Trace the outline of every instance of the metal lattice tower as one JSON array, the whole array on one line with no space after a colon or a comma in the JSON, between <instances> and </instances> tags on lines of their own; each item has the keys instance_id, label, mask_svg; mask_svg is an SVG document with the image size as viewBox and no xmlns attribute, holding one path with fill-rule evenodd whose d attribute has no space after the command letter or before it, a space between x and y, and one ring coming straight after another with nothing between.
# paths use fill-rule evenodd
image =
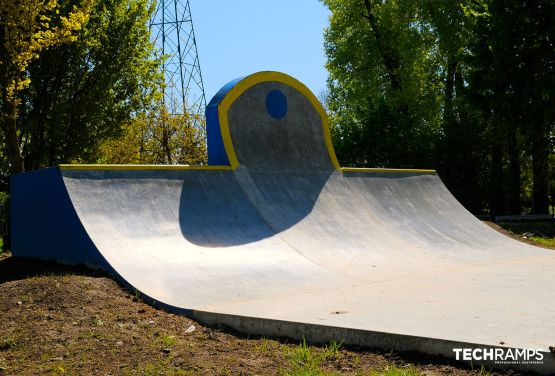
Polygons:
<instances>
[{"instance_id":1,"label":"metal lattice tower","mask_svg":"<svg viewBox=\"0 0 555 376\"><path fill-rule=\"evenodd\" d=\"M157 0L156 9L150 21L151 34L159 53L166 57L163 68L165 78L164 103L171 114L189 114L195 116L195 119L203 119L206 105L206 100L191 12L189 0Z\"/></svg>"}]
</instances>

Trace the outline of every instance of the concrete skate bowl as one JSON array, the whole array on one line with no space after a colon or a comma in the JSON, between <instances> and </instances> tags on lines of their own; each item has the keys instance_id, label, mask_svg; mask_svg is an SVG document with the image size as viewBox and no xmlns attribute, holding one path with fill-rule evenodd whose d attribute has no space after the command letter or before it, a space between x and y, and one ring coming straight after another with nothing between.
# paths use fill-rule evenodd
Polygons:
<instances>
[{"instance_id":1,"label":"concrete skate bowl","mask_svg":"<svg viewBox=\"0 0 555 376\"><path fill-rule=\"evenodd\" d=\"M161 307L185 314L209 325L224 325L254 335L289 337L317 342L337 340L348 344L455 357L454 348L541 349L541 363L497 364L490 360L474 360L474 364L550 374L555 371L555 357L547 349L555 344L555 253L512 240L490 229L467 212L452 196L433 170L358 169L340 168L332 148L327 117L320 103L304 85L282 73L262 72L229 83L212 100L207 109L209 166L129 166L65 165L12 177L12 247L14 255L102 267Z\"/></svg>"}]
</instances>

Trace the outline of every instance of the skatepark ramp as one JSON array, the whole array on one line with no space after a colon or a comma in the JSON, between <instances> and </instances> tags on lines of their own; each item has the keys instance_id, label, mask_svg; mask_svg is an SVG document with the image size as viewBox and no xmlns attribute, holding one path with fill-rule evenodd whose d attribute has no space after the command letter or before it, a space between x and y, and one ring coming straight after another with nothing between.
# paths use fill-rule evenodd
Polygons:
<instances>
[{"instance_id":1,"label":"skatepark ramp","mask_svg":"<svg viewBox=\"0 0 555 376\"><path fill-rule=\"evenodd\" d=\"M103 268L157 306L184 314L209 325L224 325L253 335L281 336L318 342L337 340L346 344L457 357L457 349L536 349L542 358L536 362L497 363L491 359L474 359L474 364L551 374L555 372L555 356L547 349L555 344L555 252L514 241L478 221L455 200L433 170L341 169L333 150L327 116L321 104L305 86L289 76L275 72L262 72L228 83L207 106L209 166L136 166L66 165L12 176L12 247L14 256L48 259Z\"/></svg>"}]
</instances>

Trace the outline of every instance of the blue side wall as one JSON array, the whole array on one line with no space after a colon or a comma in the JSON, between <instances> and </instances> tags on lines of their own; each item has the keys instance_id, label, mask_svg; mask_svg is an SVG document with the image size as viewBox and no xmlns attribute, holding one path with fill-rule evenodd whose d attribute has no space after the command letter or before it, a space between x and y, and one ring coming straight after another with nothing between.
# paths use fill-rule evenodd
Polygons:
<instances>
[{"instance_id":1,"label":"blue side wall","mask_svg":"<svg viewBox=\"0 0 555 376\"><path fill-rule=\"evenodd\" d=\"M223 141L220 127L218 111L219 105L226 96L238 83L242 81L245 77L241 77L230 82L220 89L217 93L211 100L208 105L206 110L207 136L208 160L209 165L229 166L230 164Z\"/></svg>"},{"instance_id":2,"label":"blue side wall","mask_svg":"<svg viewBox=\"0 0 555 376\"><path fill-rule=\"evenodd\" d=\"M230 165L223 141L220 126L218 114L218 105L214 105L207 108L206 112L207 134L208 162L209 165L224 166Z\"/></svg>"},{"instance_id":3,"label":"blue side wall","mask_svg":"<svg viewBox=\"0 0 555 376\"><path fill-rule=\"evenodd\" d=\"M12 251L14 256L45 259L51 259L72 264L86 264L102 268L108 271L112 271L108 264L98 251L84 229L73 207L67 191L59 167L45 169L11 176L11 215Z\"/></svg>"}]
</instances>

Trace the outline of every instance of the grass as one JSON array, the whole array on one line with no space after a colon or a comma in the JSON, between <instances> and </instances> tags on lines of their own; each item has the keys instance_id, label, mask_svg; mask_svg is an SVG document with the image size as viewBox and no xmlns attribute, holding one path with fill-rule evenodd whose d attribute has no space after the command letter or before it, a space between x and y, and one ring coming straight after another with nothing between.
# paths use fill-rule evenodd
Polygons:
<instances>
[{"instance_id":1,"label":"grass","mask_svg":"<svg viewBox=\"0 0 555 376\"><path fill-rule=\"evenodd\" d=\"M511 232L515 234L520 235L527 233L533 234L538 237L545 238L551 238L555 237L555 221L523 221L521 222L499 222L498 225Z\"/></svg>"},{"instance_id":2,"label":"grass","mask_svg":"<svg viewBox=\"0 0 555 376\"><path fill-rule=\"evenodd\" d=\"M308 345L304 338L303 341L297 346L288 351L287 355L290 365L290 369L286 372L282 373L282 375L293 376L321 376L334 375L335 373L322 369L323 363L329 360L338 360L341 356L341 343L333 341L321 351L317 351L314 347Z\"/></svg>"},{"instance_id":3,"label":"grass","mask_svg":"<svg viewBox=\"0 0 555 376\"><path fill-rule=\"evenodd\" d=\"M175 345L176 344L176 340L175 336L171 335L163 334L165 335L160 336L160 341L165 347L169 348Z\"/></svg>"},{"instance_id":4,"label":"grass","mask_svg":"<svg viewBox=\"0 0 555 376\"><path fill-rule=\"evenodd\" d=\"M403 368L396 366L388 367L382 371L374 371L369 374L372 376L419 376L423 374L414 367L409 367Z\"/></svg>"},{"instance_id":5,"label":"grass","mask_svg":"<svg viewBox=\"0 0 555 376\"><path fill-rule=\"evenodd\" d=\"M527 237L525 238L545 247L555 248L555 221L523 221L521 222L499 222L498 225L515 235L522 237Z\"/></svg>"},{"instance_id":6,"label":"grass","mask_svg":"<svg viewBox=\"0 0 555 376\"><path fill-rule=\"evenodd\" d=\"M529 239L539 244L540 245L551 248L555 248L555 238L547 238L532 236L534 237L530 237Z\"/></svg>"}]
</instances>

